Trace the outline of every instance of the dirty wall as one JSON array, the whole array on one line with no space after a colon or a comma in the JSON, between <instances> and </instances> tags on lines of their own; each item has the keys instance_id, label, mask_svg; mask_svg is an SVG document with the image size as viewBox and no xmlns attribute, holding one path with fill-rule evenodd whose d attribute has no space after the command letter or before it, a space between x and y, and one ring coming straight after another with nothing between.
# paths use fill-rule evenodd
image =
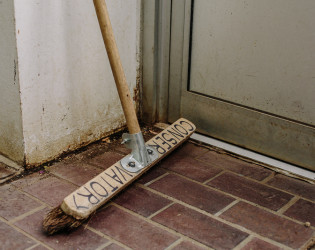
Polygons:
<instances>
[{"instance_id":1,"label":"dirty wall","mask_svg":"<svg viewBox=\"0 0 315 250\"><path fill-rule=\"evenodd\" d=\"M15 161L21 163L21 159L27 165L35 165L52 159L65 151L75 149L83 145L96 140L116 129L123 126L125 122L99 28L92 1L80 0L14 0L14 8L10 4L11 0L4 0L0 5L2 11L14 11L15 22L13 18L6 24L0 24L6 28L11 35L6 38L5 43L0 42L0 51L11 49L8 63L1 67L0 104L1 121L0 126L0 152ZM137 82L137 76L140 66L139 54L140 46L140 0L108 0L107 3L128 84L133 95ZM14 53L17 49L16 66L14 62ZM17 77L13 78L14 67L16 67ZM9 143L14 146L8 148Z\"/></svg>"}]
</instances>

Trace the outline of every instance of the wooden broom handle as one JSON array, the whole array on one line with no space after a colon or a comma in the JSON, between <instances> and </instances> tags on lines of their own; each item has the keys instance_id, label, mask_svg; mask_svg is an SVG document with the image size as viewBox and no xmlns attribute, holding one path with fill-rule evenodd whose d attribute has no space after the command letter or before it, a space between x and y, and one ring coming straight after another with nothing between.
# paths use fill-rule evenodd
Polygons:
<instances>
[{"instance_id":1,"label":"wooden broom handle","mask_svg":"<svg viewBox=\"0 0 315 250\"><path fill-rule=\"evenodd\" d=\"M106 5L104 0L93 0L101 31L105 45L111 67L120 99L125 116L128 128L130 134L133 134L141 132L139 124L137 118L133 103L127 83L121 62L117 46L115 40L112 28L107 9Z\"/></svg>"}]
</instances>

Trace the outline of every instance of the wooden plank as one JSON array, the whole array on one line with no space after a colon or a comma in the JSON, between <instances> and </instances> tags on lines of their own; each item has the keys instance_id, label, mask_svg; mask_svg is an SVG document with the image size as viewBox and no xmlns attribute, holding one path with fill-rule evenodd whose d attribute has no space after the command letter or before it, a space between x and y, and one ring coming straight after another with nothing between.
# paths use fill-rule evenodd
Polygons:
<instances>
[{"instance_id":1,"label":"wooden plank","mask_svg":"<svg viewBox=\"0 0 315 250\"><path fill-rule=\"evenodd\" d=\"M183 118L181 118L146 143L146 144L155 148L159 155L158 159L153 162L142 170L137 173L132 173L122 168L120 161L116 163L88 182L65 198L61 206L62 210L66 213L78 219L85 219L93 212L108 201L114 196L142 175L159 161L169 154L176 148L189 138L196 128L194 124Z\"/></svg>"}]
</instances>

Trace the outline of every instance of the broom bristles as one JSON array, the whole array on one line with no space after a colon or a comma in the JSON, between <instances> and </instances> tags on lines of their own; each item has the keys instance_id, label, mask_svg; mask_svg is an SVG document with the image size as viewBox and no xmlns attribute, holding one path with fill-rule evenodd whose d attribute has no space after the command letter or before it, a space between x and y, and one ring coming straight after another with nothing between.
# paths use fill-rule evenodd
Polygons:
<instances>
[{"instance_id":1,"label":"broom bristles","mask_svg":"<svg viewBox=\"0 0 315 250\"><path fill-rule=\"evenodd\" d=\"M61 232L68 232L80 226L85 220L86 219L80 220L76 219L73 217L64 213L60 206L58 206L49 212L43 221L42 228L45 234L50 235L52 235Z\"/></svg>"}]
</instances>

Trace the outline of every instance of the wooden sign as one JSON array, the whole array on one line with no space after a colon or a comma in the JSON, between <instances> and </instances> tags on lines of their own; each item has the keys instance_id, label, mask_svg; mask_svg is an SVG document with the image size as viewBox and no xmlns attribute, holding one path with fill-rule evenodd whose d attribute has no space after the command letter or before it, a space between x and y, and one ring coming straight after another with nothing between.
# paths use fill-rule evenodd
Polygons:
<instances>
[{"instance_id":1,"label":"wooden sign","mask_svg":"<svg viewBox=\"0 0 315 250\"><path fill-rule=\"evenodd\" d=\"M158 159L153 162L148 166L136 173L129 172L121 166L120 161L116 163L88 182L65 198L61 206L62 210L69 215L70 215L77 219L85 219L98 208L104 204L119 192L138 178L155 164L170 153L181 144L189 138L196 128L194 124L185 119L181 118L157 135L148 141L146 144L156 149L159 155Z\"/></svg>"}]
</instances>

